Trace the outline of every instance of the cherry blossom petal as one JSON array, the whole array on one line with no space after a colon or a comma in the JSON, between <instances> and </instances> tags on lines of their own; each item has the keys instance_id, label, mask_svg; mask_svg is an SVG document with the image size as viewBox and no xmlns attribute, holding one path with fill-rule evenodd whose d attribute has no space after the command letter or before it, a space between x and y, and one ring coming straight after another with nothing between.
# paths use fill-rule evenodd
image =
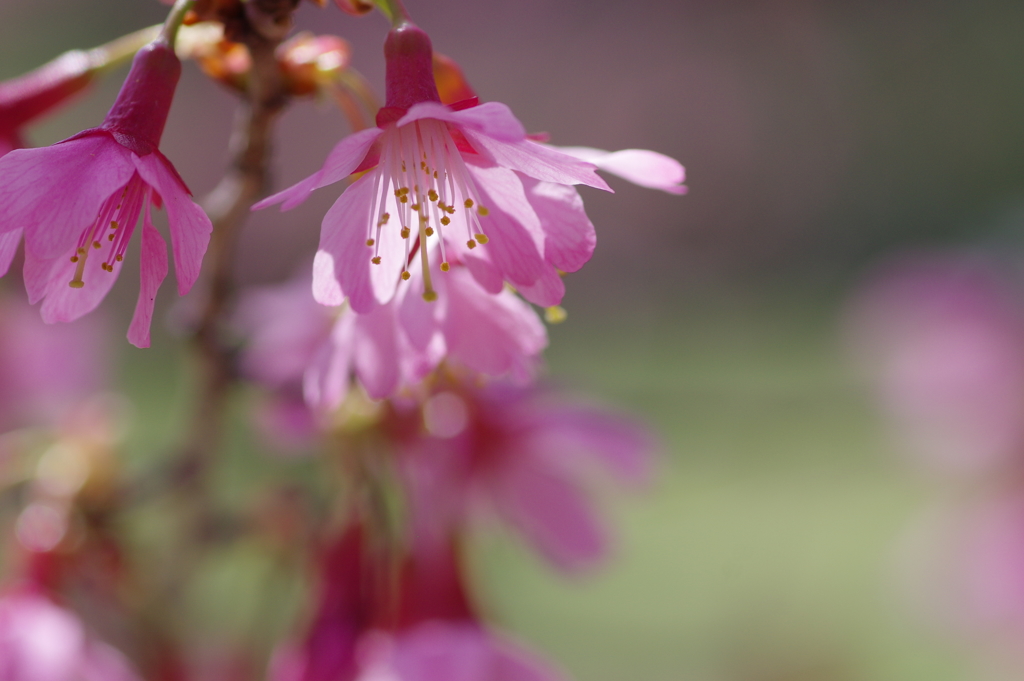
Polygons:
<instances>
[{"instance_id":1,"label":"cherry blossom petal","mask_svg":"<svg viewBox=\"0 0 1024 681\"><path fill-rule=\"evenodd\" d=\"M282 211L289 210L304 202L314 190L340 181L356 170L377 138L384 132L378 128L369 128L343 138L331 151L320 170L294 185L260 201L253 206L252 210L258 210L280 203Z\"/></svg>"},{"instance_id":2,"label":"cherry blossom petal","mask_svg":"<svg viewBox=\"0 0 1024 681\"><path fill-rule=\"evenodd\" d=\"M335 325L330 336L316 353L304 375L303 386L304 398L311 407L329 410L337 407L346 397L349 385L349 376L355 328L355 315L343 314Z\"/></svg>"},{"instance_id":3,"label":"cherry blossom petal","mask_svg":"<svg viewBox=\"0 0 1024 681\"><path fill-rule=\"evenodd\" d=\"M72 321L94 310L114 285L124 262L113 262L111 271L104 271L101 266L106 261L94 254L86 260L82 277L84 284L81 288L72 288L69 284L75 275L77 265L69 260L70 256L58 258L49 271L49 281L46 286L45 298L41 307L41 314L44 321L48 323Z\"/></svg>"},{"instance_id":4,"label":"cherry blossom petal","mask_svg":"<svg viewBox=\"0 0 1024 681\"><path fill-rule=\"evenodd\" d=\"M149 205L145 209L140 252L140 289L136 307L128 331L128 341L140 348L150 347L150 331L156 296L160 286L168 273L167 246L159 231L152 225Z\"/></svg>"},{"instance_id":5,"label":"cherry blossom petal","mask_svg":"<svg viewBox=\"0 0 1024 681\"><path fill-rule=\"evenodd\" d=\"M515 117L507 105L496 102L491 102L459 111L454 111L444 105L433 102L422 102L411 107L407 113L397 122L397 126L403 126L418 120L429 118L453 123L465 130L470 130L503 142L515 142L523 140L526 134L524 127Z\"/></svg>"},{"instance_id":6,"label":"cherry blossom petal","mask_svg":"<svg viewBox=\"0 0 1024 681\"><path fill-rule=\"evenodd\" d=\"M207 249L212 231L212 221L199 206L193 202L187 189L168 160L159 151L141 157L133 156L135 166L145 182L159 194L166 208L174 257L175 271L179 295L186 295L199 276L203 257Z\"/></svg>"},{"instance_id":7,"label":"cherry blossom petal","mask_svg":"<svg viewBox=\"0 0 1024 681\"><path fill-rule=\"evenodd\" d=\"M354 368L357 377L371 399L383 399L389 396L398 388L400 376L400 362L397 321L395 315L395 304L381 305L367 314L355 315L359 333L355 335L352 351Z\"/></svg>"},{"instance_id":8,"label":"cherry blossom petal","mask_svg":"<svg viewBox=\"0 0 1024 681\"><path fill-rule=\"evenodd\" d=\"M0 234L19 228L25 229L26 248L42 259L54 258L72 250L78 236L95 220L104 201L127 183L134 171L130 152L104 134L94 134L42 148L13 150L0 159Z\"/></svg>"},{"instance_id":9,"label":"cherry blossom petal","mask_svg":"<svg viewBox=\"0 0 1024 681\"><path fill-rule=\"evenodd\" d=\"M548 265L541 277L531 285L521 285L516 289L525 299L534 304L545 308L555 306L560 304L565 293L564 281L555 268Z\"/></svg>"},{"instance_id":10,"label":"cherry blossom petal","mask_svg":"<svg viewBox=\"0 0 1024 681\"><path fill-rule=\"evenodd\" d=\"M601 170L607 171L642 187L657 189L678 195L687 194L687 187L682 184L685 180L685 169L677 160L654 151L641 149L628 149L612 152L586 147L555 147L562 152L594 164Z\"/></svg>"},{"instance_id":11,"label":"cherry blossom petal","mask_svg":"<svg viewBox=\"0 0 1024 681\"><path fill-rule=\"evenodd\" d=\"M583 184L611 192L610 187L596 174L594 165L560 152L550 147L528 140L511 143L500 141L493 138L466 130L465 135L472 145L501 167L517 171L539 180L564 184Z\"/></svg>"},{"instance_id":12,"label":"cherry blossom petal","mask_svg":"<svg viewBox=\"0 0 1024 681\"><path fill-rule=\"evenodd\" d=\"M542 182L523 176L521 179L529 201L536 212L545 236L543 251L545 260L564 272L576 272L592 257L596 242L594 226L586 215L582 199L574 186Z\"/></svg>"}]
</instances>

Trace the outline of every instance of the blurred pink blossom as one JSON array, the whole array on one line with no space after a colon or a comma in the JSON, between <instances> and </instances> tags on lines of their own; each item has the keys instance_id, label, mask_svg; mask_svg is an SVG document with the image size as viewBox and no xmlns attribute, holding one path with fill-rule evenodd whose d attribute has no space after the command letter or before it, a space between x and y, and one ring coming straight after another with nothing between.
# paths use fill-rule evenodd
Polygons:
<instances>
[{"instance_id":1,"label":"blurred pink blossom","mask_svg":"<svg viewBox=\"0 0 1024 681\"><path fill-rule=\"evenodd\" d=\"M89 636L79 618L71 612L57 606L43 596L30 593L10 593L0 597L0 679L7 681L138 681L139 677L122 654L113 648Z\"/></svg>"},{"instance_id":2,"label":"blurred pink blossom","mask_svg":"<svg viewBox=\"0 0 1024 681\"><path fill-rule=\"evenodd\" d=\"M112 287L141 213L143 217L140 294L128 334L129 341L140 347L149 346L149 330L156 293L168 271L165 241L150 220L150 206L167 206L179 293L185 295L197 278L212 227L207 215L191 200L189 190L158 147L181 68L173 50L162 37L138 52L124 86L102 125L46 148L15 150L0 158L0 259L0 275L6 272L18 242L17 232L25 235L25 282L31 304L43 299L42 315L45 322L69 322L93 310ZM89 255L107 246L106 253Z\"/></svg>"},{"instance_id":3,"label":"blurred pink blossom","mask_svg":"<svg viewBox=\"0 0 1024 681\"><path fill-rule=\"evenodd\" d=\"M876 383L882 402L908 451L930 467L953 473L990 473L1024 461L1024 310L1020 295L992 261L977 257L950 255L917 255L895 260L875 274L854 300L848 315L850 337L859 360Z\"/></svg>"},{"instance_id":4,"label":"blurred pink blossom","mask_svg":"<svg viewBox=\"0 0 1024 681\"><path fill-rule=\"evenodd\" d=\"M469 384L441 384L422 407L422 429L413 427L403 433L400 413L394 429L400 441L400 467L409 489L412 523L417 536L428 543L441 541L462 526L479 510L494 512L515 527L538 552L562 570L574 571L593 565L607 554L608 537L587 490L587 480L598 463L619 481L636 484L647 478L653 444L651 434L635 423L604 410L569 402L543 389L496 383L479 388Z\"/></svg>"}]
</instances>

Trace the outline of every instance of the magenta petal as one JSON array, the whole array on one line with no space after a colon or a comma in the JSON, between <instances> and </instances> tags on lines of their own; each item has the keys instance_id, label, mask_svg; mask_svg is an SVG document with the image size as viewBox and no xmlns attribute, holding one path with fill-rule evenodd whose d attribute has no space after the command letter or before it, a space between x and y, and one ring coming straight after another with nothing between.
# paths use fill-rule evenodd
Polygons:
<instances>
[{"instance_id":1,"label":"magenta petal","mask_svg":"<svg viewBox=\"0 0 1024 681\"><path fill-rule=\"evenodd\" d=\"M521 182L514 172L498 167L483 167L468 164L468 169L478 189L480 203L488 208L489 214L481 219L481 227L489 239L485 247L488 258L508 280L517 285L531 284L544 273L544 263L542 255L544 246L543 235L537 215L527 199Z\"/></svg>"},{"instance_id":2,"label":"magenta petal","mask_svg":"<svg viewBox=\"0 0 1024 681\"><path fill-rule=\"evenodd\" d=\"M366 245L371 221L370 212L374 199L375 181L379 174L375 170L348 187L323 218L319 250L314 265L314 294L319 303L335 297L338 291L334 290L329 280L332 276L340 287L340 292L347 296L354 312L361 313L369 312L378 304L386 303L393 297L404 262L404 244L397 229L382 229L377 246L382 264L371 264L375 249Z\"/></svg>"},{"instance_id":3,"label":"magenta petal","mask_svg":"<svg viewBox=\"0 0 1024 681\"><path fill-rule=\"evenodd\" d=\"M629 149L612 152L586 147L558 147L562 152L594 164L600 169L609 172L640 186L649 188L658 189L675 194L686 194L687 188L682 184L685 180L685 169L677 160L654 151L639 149Z\"/></svg>"},{"instance_id":4,"label":"magenta petal","mask_svg":"<svg viewBox=\"0 0 1024 681\"><path fill-rule=\"evenodd\" d=\"M544 259L562 271L571 272L579 270L592 256L596 243L594 226L586 215L582 199L574 186L542 182L523 176L522 181L528 199L536 212L545 235L544 250Z\"/></svg>"},{"instance_id":5,"label":"magenta petal","mask_svg":"<svg viewBox=\"0 0 1024 681\"><path fill-rule=\"evenodd\" d=\"M533 284L517 286L517 290L525 299L534 304L543 307L552 307L560 304L565 293L565 284L555 268L549 265L541 276Z\"/></svg>"},{"instance_id":6,"label":"magenta petal","mask_svg":"<svg viewBox=\"0 0 1024 681\"><path fill-rule=\"evenodd\" d=\"M491 102L459 111L453 111L442 104L431 102L423 102L413 106L397 123L398 126L403 126L417 120L432 119L454 123L466 130L471 130L503 142L516 142L524 139L526 134L525 129L504 103Z\"/></svg>"},{"instance_id":7,"label":"magenta petal","mask_svg":"<svg viewBox=\"0 0 1024 681\"><path fill-rule=\"evenodd\" d=\"M524 140L512 143L505 142L466 130L465 135L474 147L489 157L500 166L523 173L538 180L566 184L583 184L611 192L607 184L598 176L594 165L529 140Z\"/></svg>"},{"instance_id":8,"label":"magenta petal","mask_svg":"<svg viewBox=\"0 0 1024 681\"><path fill-rule=\"evenodd\" d=\"M35 256L30 252L26 250L23 271L25 286L29 304L34 305L46 295L52 277L51 274L55 267L59 267L64 258L42 259Z\"/></svg>"},{"instance_id":9,"label":"magenta petal","mask_svg":"<svg viewBox=\"0 0 1024 681\"><path fill-rule=\"evenodd\" d=\"M501 513L522 532L537 549L555 565L569 572L592 565L605 555L607 542L604 531L589 502L577 486L549 467L527 460L520 459L514 461L501 477L495 490L496 502Z\"/></svg>"},{"instance_id":10,"label":"magenta petal","mask_svg":"<svg viewBox=\"0 0 1024 681\"><path fill-rule=\"evenodd\" d=\"M74 277L77 265L69 261L70 256L56 259L49 274L49 278L41 311L43 320L48 323L72 321L95 309L113 286L123 266L122 262L113 262L113 272L104 271L101 266L105 262L98 251L94 251L86 261L82 279L85 285L81 288L73 288L68 284Z\"/></svg>"},{"instance_id":11,"label":"magenta petal","mask_svg":"<svg viewBox=\"0 0 1024 681\"><path fill-rule=\"evenodd\" d=\"M363 160L375 140L384 132L377 128L370 128L347 136L338 143L328 156L320 170L294 185L262 200L253 206L252 210L259 210L283 202L282 210L290 210L303 202L314 190L342 180L353 172Z\"/></svg>"},{"instance_id":12,"label":"magenta petal","mask_svg":"<svg viewBox=\"0 0 1024 681\"><path fill-rule=\"evenodd\" d=\"M104 201L128 182L134 172L129 152L105 135L89 135L43 148L15 150L0 158L0 234L20 227L25 229L26 248L42 259L55 258L72 250L79 235L95 220Z\"/></svg>"},{"instance_id":13,"label":"magenta petal","mask_svg":"<svg viewBox=\"0 0 1024 681\"><path fill-rule=\"evenodd\" d=\"M179 295L186 295L199 276L203 257L206 251L212 231L211 220L201 208L191 200L190 194L167 159L157 151L142 157L132 157L135 165L144 181L160 195L168 214L168 221L174 256L175 271Z\"/></svg>"},{"instance_id":14,"label":"magenta petal","mask_svg":"<svg viewBox=\"0 0 1024 681\"><path fill-rule=\"evenodd\" d=\"M4 276L7 272L17 252L17 249L22 237L23 229L15 229L15 230L0 234L0 277Z\"/></svg>"},{"instance_id":15,"label":"magenta petal","mask_svg":"<svg viewBox=\"0 0 1024 681\"><path fill-rule=\"evenodd\" d=\"M140 256L140 289L137 303L127 335L129 342L140 348L150 347L150 329L157 292L168 272L167 251L166 243L156 228L152 225L149 205L145 207Z\"/></svg>"},{"instance_id":16,"label":"magenta petal","mask_svg":"<svg viewBox=\"0 0 1024 681\"><path fill-rule=\"evenodd\" d=\"M353 362L356 375L370 399L383 399L391 395L397 388L399 383L400 365L399 351L397 342L398 332L393 304L379 306L367 314L356 315L357 333L354 340Z\"/></svg>"}]
</instances>

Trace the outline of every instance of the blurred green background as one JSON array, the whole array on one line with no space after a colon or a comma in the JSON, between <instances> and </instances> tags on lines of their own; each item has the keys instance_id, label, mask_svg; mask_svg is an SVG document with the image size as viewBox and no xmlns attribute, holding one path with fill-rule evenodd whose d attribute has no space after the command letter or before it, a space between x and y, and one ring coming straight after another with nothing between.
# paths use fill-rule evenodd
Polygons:
<instances>
[{"instance_id":1,"label":"blurred green background","mask_svg":"<svg viewBox=\"0 0 1024 681\"><path fill-rule=\"evenodd\" d=\"M583 190L600 241L593 262L568 280L568 323L551 329L550 375L646 418L662 434L658 477L643 495L614 495L606 510L620 537L614 561L589 578L570 582L551 574L509 537L486 539L475 554L485 599L496 618L561 661L581 681L643 678L649 681L940 681L965 677L967 653L909 615L892 580L893 551L900 535L934 492L901 466L865 385L844 357L839 328L844 303L872 262L892 251L966 244L1016 250L1024 211L1024 4L996 0L924 2L754 1L455 0L443 2L406 1L439 50L458 60L483 99L506 101L531 130L551 132L553 142L606 148L651 147L679 158L688 167L690 194L680 199L612 181L616 196ZM70 47L89 47L161 18L165 8L154 0L4 0L0 7L0 77L11 77ZM199 197L213 187L226 160L233 98L188 67L165 136L164 150ZM241 284L280 281L314 250L320 216L337 194L324 189L298 211L255 214L241 246L236 273ZM139 400L146 427L138 442L153 452L175 434L175 419L162 407L164 393L182 394L172 332L158 330L152 352L120 345L124 388ZM299 103L282 120L278 136L277 184L291 182L319 166L325 150L346 132L342 117L328 107ZM350 17L304 4L298 27L339 34L354 43L354 65L381 89L383 19ZM38 145L56 141L100 120L119 84L116 76L30 133ZM137 283L123 276L107 304L126 326ZM158 302L158 317L183 314L168 288Z\"/></svg>"}]
</instances>

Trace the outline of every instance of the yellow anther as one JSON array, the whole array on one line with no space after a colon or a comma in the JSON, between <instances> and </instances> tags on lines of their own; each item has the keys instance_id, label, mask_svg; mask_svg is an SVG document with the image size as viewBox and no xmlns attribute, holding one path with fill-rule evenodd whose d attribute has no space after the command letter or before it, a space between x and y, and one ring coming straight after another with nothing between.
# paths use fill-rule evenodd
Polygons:
<instances>
[{"instance_id":1,"label":"yellow anther","mask_svg":"<svg viewBox=\"0 0 1024 681\"><path fill-rule=\"evenodd\" d=\"M404 280L409 280L411 276L409 272L407 270L403 270L401 274L401 278Z\"/></svg>"},{"instance_id":2,"label":"yellow anther","mask_svg":"<svg viewBox=\"0 0 1024 681\"><path fill-rule=\"evenodd\" d=\"M449 205L445 207L445 212L449 214L453 214L455 213L455 209L453 205Z\"/></svg>"},{"instance_id":3,"label":"yellow anther","mask_svg":"<svg viewBox=\"0 0 1024 681\"><path fill-rule=\"evenodd\" d=\"M411 231L409 227L403 227L401 230L400 234L403 239L408 238L410 235Z\"/></svg>"},{"instance_id":4,"label":"yellow anther","mask_svg":"<svg viewBox=\"0 0 1024 681\"><path fill-rule=\"evenodd\" d=\"M487 216L489 213L489 209L483 206L480 206L477 211L480 216Z\"/></svg>"},{"instance_id":5,"label":"yellow anther","mask_svg":"<svg viewBox=\"0 0 1024 681\"><path fill-rule=\"evenodd\" d=\"M111 221L110 225L110 229L117 229L118 227L118 223L115 221Z\"/></svg>"},{"instance_id":6,"label":"yellow anther","mask_svg":"<svg viewBox=\"0 0 1024 681\"><path fill-rule=\"evenodd\" d=\"M477 244L474 240L470 240L468 241L467 242L467 246L470 250L471 249L475 248Z\"/></svg>"},{"instance_id":7,"label":"yellow anther","mask_svg":"<svg viewBox=\"0 0 1024 681\"><path fill-rule=\"evenodd\" d=\"M70 258L70 262L75 263L77 263L79 260L78 256L73 256Z\"/></svg>"},{"instance_id":8,"label":"yellow anther","mask_svg":"<svg viewBox=\"0 0 1024 681\"><path fill-rule=\"evenodd\" d=\"M424 224L428 223L429 219L426 215L420 214L419 218L420 222L420 223Z\"/></svg>"},{"instance_id":9,"label":"yellow anther","mask_svg":"<svg viewBox=\"0 0 1024 681\"><path fill-rule=\"evenodd\" d=\"M116 235L114 234L109 234L108 236L108 240L111 241L112 241L115 239Z\"/></svg>"},{"instance_id":10,"label":"yellow anther","mask_svg":"<svg viewBox=\"0 0 1024 681\"><path fill-rule=\"evenodd\" d=\"M366 246L371 247L374 245L375 241L373 238L370 238L366 240Z\"/></svg>"},{"instance_id":11,"label":"yellow anther","mask_svg":"<svg viewBox=\"0 0 1024 681\"><path fill-rule=\"evenodd\" d=\"M403 192L401 188L399 188L394 190L394 195L397 199L397 197L401 197L403 194Z\"/></svg>"},{"instance_id":12,"label":"yellow anther","mask_svg":"<svg viewBox=\"0 0 1024 681\"><path fill-rule=\"evenodd\" d=\"M372 264L379 265L381 262L381 258L380 256L376 256L371 259Z\"/></svg>"},{"instance_id":13,"label":"yellow anther","mask_svg":"<svg viewBox=\"0 0 1024 681\"><path fill-rule=\"evenodd\" d=\"M390 214L386 212L382 215L381 220L381 224L387 224L390 218Z\"/></svg>"},{"instance_id":14,"label":"yellow anther","mask_svg":"<svg viewBox=\"0 0 1024 681\"><path fill-rule=\"evenodd\" d=\"M404 204L408 202L408 196L407 196L403 194L399 197L399 201Z\"/></svg>"},{"instance_id":15,"label":"yellow anther","mask_svg":"<svg viewBox=\"0 0 1024 681\"><path fill-rule=\"evenodd\" d=\"M77 249L77 253L83 255L87 253L87 251L84 247L80 247L78 248Z\"/></svg>"},{"instance_id":16,"label":"yellow anther","mask_svg":"<svg viewBox=\"0 0 1024 681\"><path fill-rule=\"evenodd\" d=\"M482 245L488 243L489 239L487 236L481 233L476 235L475 234L475 238L478 243Z\"/></svg>"},{"instance_id":17,"label":"yellow anther","mask_svg":"<svg viewBox=\"0 0 1024 681\"><path fill-rule=\"evenodd\" d=\"M101 248L101 243L98 241L94 241L92 245L94 249L97 249Z\"/></svg>"},{"instance_id":18,"label":"yellow anther","mask_svg":"<svg viewBox=\"0 0 1024 681\"><path fill-rule=\"evenodd\" d=\"M449 225L451 221L449 217L447 216L442 216L440 220L440 223L445 226Z\"/></svg>"},{"instance_id":19,"label":"yellow anther","mask_svg":"<svg viewBox=\"0 0 1024 681\"><path fill-rule=\"evenodd\" d=\"M70 287L75 289L79 289L84 287L84 282L78 278L73 280L68 283Z\"/></svg>"},{"instance_id":20,"label":"yellow anther","mask_svg":"<svg viewBox=\"0 0 1024 681\"><path fill-rule=\"evenodd\" d=\"M422 297L425 301L430 302L436 301L438 296L436 292L432 290L429 290L424 292Z\"/></svg>"},{"instance_id":21,"label":"yellow anther","mask_svg":"<svg viewBox=\"0 0 1024 681\"><path fill-rule=\"evenodd\" d=\"M124 261L123 260L123 255L119 254L115 256L115 260L118 262Z\"/></svg>"},{"instance_id":22,"label":"yellow anther","mask_svg":"<svg viewBox=\"0 0 1024 681\"><path fill-rule=\"evenodd\" d=\"M433 173L433 178L437 179L439 177L438 173L439 172L435 170Z\"/></svg>"},{"instance_id":23,"label":"yellow anther","mask_svg":"<svg viewBox=\"0 0 1024 681\"><path fill-rule=\"evenodd\" d=\"M421 207L419 203L415 203L410 206L411 210L415 211L419 211Z\"/></svg>"},{"instance_id":24,"label":"yellow anther","mask_svg":"<svg viewBox=\"0 0 1024 681\"><path fill-rule=\"evenodd\" d=\"M474 204L473 200L471 198L467 198L464 202L464 206L468 209L471 208Z\"/></svg>"},{"instance_id":25,"label":"yellow anther","mask_svg":"<svg viewBox=\"0 0 1024 681\"><path fill-rule=\"evenodd\" d=\"M439 196L436 191L437 190L431 189L430 189L428 193L428 197L430 201L434 202L438 200Z\"/></svg>"},{"instance_id":26,"label":"yellow anther","mask_svg":"<svg viewBox=\"0 0 1024 681\"><path fill-rule=\"evenodd\" d=\"M450 266L448 262L442 262L440 266L441 271L447 272L450 270Z\"/></svg>"},{"instance_id":27,"label":"yellow anther","mask_svg":"<svg viewBox=\"0 0 1024 681\"><path fill-rule=\"evenodd\" d=\"M433 228L428 226L424 230L427 237L431 236L435 233Z\"/></svg>"},{"instance_id":28,"label":"yellow anther","mask_svg":"<svg viewBox=\"0 0 1024 681\"><path fill-rule=\"evenodd\" d=\"M545 320L551 324L557 324L563 322L567 317L567 313L565 309L560 306L553 306L545 309Z\"/></svg>"}]
</instances>

